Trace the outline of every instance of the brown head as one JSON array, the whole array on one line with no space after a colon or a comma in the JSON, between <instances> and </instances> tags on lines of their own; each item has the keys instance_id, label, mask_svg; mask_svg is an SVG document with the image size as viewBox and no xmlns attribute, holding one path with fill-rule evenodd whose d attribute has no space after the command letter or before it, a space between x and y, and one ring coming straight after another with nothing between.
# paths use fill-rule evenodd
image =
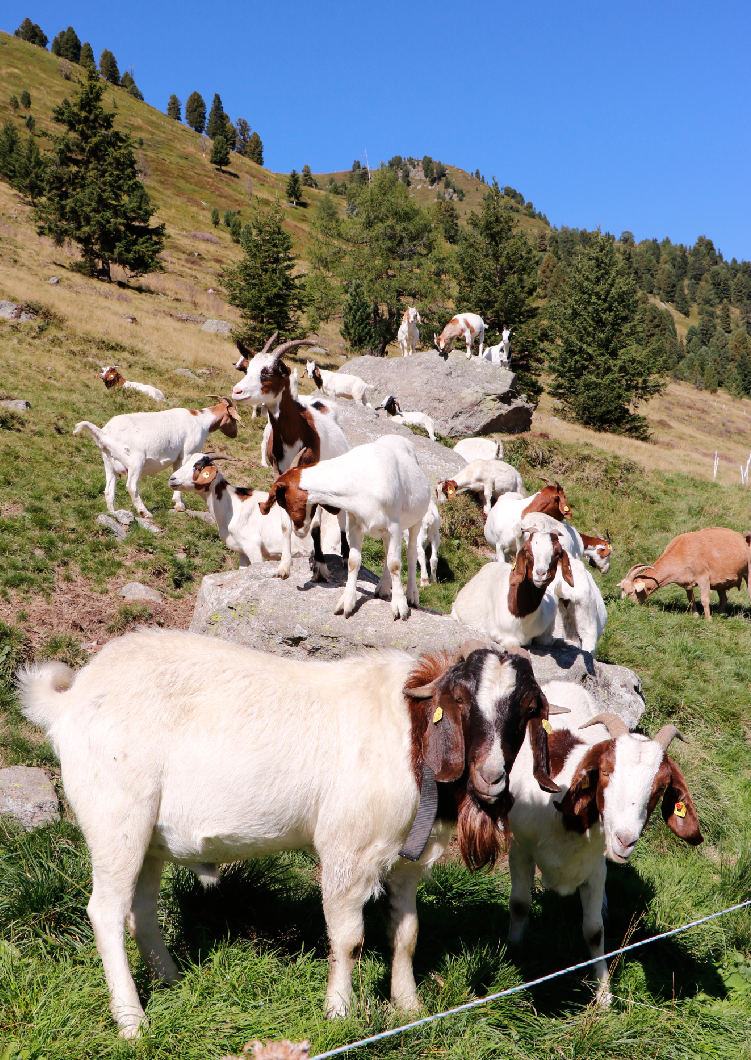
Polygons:
<instances>
[{"instance_id":1,"label":"brown head","mask_svg":"<svg viewBox=\"0 0 751 1060\"><path fill-rule=\"evenodd\" d=\"M300 487L300 477L303 469L298 466L306 451L302 450L296 457L289 469L277 477L271 488L267 499L259 504L259 509L262 515L268 515L275 502L287 512L298 536L305 536L309 530L311 521L317 507L315 504L308 506L308 491Z\"/></svg>"},{"instance_id":2,"label":"brown head","mask_svg":"<svg viewBox=\"0 0 751 1060\"><path fill-rule=\"evenodd\" d=\"M237 435L238 425L242 423L236 408L232 400L226 397L219 397L216 405L209 407L209 409L214 415L214 421L210 428L210 433L216 430L220 430L227 436L234 439Z\"/></svg>"},{"instance_id":3,"label":"brown head","mask_svg":"<svg viewBox=\"0 0 751 1060\"><path fill-rule=\"evenodd\" d=\"M467 865L474 868L493 863L501 851L503 836L497 825L504 826L513 801L508 790L508 777L529 727L536 779L542 789L554 793L560 790L550 777L546 730L543 725L551 708L535 679L529 659L520 654L510 654L471 640L455 654L440 652L421 656L403 688L409 706L412 738L412 763L417 785L421 783L424 764L430 767L439 783L455 783L460 849Z\"/></svg>"},{"instance_id":4,"label":"brown head","mask_svg":"<svg viewBox=\"0 0 751 1060\"><path fill-rule=\"evenodd\" d=\"M98 377L102 379L108 389L112 388L114 386L123 386L126 380L117 370L117 366L110 366L102 369Z\"/></svg>"},{"instance_id":5,"label":"brown head","mask_svg":"<svg viewBox=\"0 0 751 1060\"><path fill-rule=\"evenodd\" d=\"M436 483L436 494L438 499L444 498L449 500L455 497L459 486L455 480L443 480Z\"/></svg>"},{"instance_id":6,"label":"brown head","mask_svg":"<svg viewBox=\"0 0 751 1060\"><path fill-rule=\"evenodd\" d=\"M571 508L561 485L557 481L553 483L546 479L541 479L546 484L524 509L522 513L522 517L532 512L540 512L562 521L571 517Z\"/></svg>"},{"instance_id":7,"label":"brown head","mask_svg":"<svg viewBox=\"0 0 751 1060\"><path fill-rule=\"evenodd\" d=\"M628 596L632 601L642 603L659 587L659 578L658 573L652 565L639 564L632 567L618 585L622 590L622 598Z\"/></svg>"},{"instance_id":8,"label":"brown head","mask_svg":"<svg viewBox=\"0 0 751 1060\"><path fill-rule=\"evenodd\" d=\"M561 545L557 534L537 531L531 531L517 554L514 567L509 576L508 608L515 617L525 617L538 609L545 591L554 578L559 566L564 580L571 586L575 585L568 555Z\"/></svg>"}]
</instances>

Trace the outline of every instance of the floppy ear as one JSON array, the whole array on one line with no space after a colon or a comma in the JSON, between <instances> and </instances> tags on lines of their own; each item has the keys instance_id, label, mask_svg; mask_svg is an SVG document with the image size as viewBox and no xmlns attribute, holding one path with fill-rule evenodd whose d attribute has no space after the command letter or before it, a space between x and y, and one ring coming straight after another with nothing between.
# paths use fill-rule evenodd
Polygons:
<instances>
[{"instance_id":1,"label":"floppy ear","mask_svg":"<svg viewBox=\"0 0 751 1060\"><path fill-rule=\"evenodd\" d=\"M267 499L259 504L259 510L262 515L268 515L275 503L279 502L280 507L284 508L285 495L286 491L286 484L277 482L272 486Z\"/></svg>"},{"instance_id":2,"label":"floppy ear","mask_svg":"<svg viewBox=\"0 0 751 1060\"><path fill-rule=\"evenodd\" d=\"M593 824L600 812L597 796L599 788L600 772L603 757L612 750L614 741L606 740L590 749L582 760L567 792L561 800L552 804L566 817L572 817L578 820L578 829L584 832Z\"/></svg>"},{"instance_id":3,"label":"floppy ear","mask_svg":"<svg viewBox=\"0 0 751 1060\"><path fill-rule=\"evenodd\" d=\"M572 587L574 586L574 580L569 557L566 551L559 545L561 549L561 553L559 557L559 562L564 580Z\"/></svg>"},{"instance_id":4,"label":"floppy ear","mask_svg":"<svg viewBox=\"0 0 751 1060\"><path fill-rule=\"evenodd\" d=\"M208 486L217 475L217 468L211 464L203 467L200 471L194 469L193 480L198 486Z\"/></svg>"},{"instance_id":5,"label":"floppy ear","mask_svg":"<svg viewBox=\"0 0 751 1060\"><path fill-rule=\"evenodd\" d=\"M533 775L542 791L559 794L561 790L550 776L550 765L547 732L544 726L544 721L547 721L547 700L541 696L539 712L531 717L526 725L528 731L533 754Z\"/></svg>"},{"instance_id":6,"label":"floppy ear","mask_svg":"<svg viewBox=\"0 0 751 1060\"><path fill-rule=\"evenodd\" d=\"M524 580L526 573L528 564L531 560L532 556L531 550L528 543L525 543L517 553L514 569L512 571L509 578L509 588L519 585Z\"/></svg>"},{"instance_id":7,"label":"floppy ear","mask_svg":"<svg viewBox=\"0 0 751 1060\"><path fill-rule=\"evenodd\" d=\"M704 841L701 833L697 814L683 775L677 764L671 759L667 757L671 772L671 780L664 794L662 802L662 815L667 825L675 835L691 845L697 845Z\"/></svg>"},{"instance_id":8,"label":"floppy ear","mask_svg":"<svg viewBox=\"0 0 751 1060\"><path fill-rule=\"evenodd\" d=\"M453 680L448 671L439 681L433 696L431 705L435 708L429 717L428 724L423 740L423 762L431 768L437 781L446 782L459 779L465 770L465 748L462 724L461 700L456 696L458 682Z\"/></svg>"},{"instance_id":9,"label":"floppy ear","mask_svg":"<svg viewBox=\"0 0 751 1060\"><path fill-rule=\"evenodd\" d=\"M290 376L290 368L286 364L281 358L282 357L277 357L276 362L276 369L281 375L286 376Z\"/></svg>"}]
</instances>

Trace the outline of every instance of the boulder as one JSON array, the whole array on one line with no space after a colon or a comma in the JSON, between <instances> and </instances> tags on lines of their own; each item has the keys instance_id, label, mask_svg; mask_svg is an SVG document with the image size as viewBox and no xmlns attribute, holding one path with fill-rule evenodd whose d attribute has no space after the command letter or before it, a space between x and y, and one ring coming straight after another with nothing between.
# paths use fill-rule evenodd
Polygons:
<instances>
[{"instance_id":1,"label":"boulder","mask_svg":"<svg viewBox=\"0 0 751 1060\"><path fill-rule=\"evenodd\" d=\"M117 590L118 594L126 600L131 601L146 601L154 603L161 603L165 600L162 592L138 582L129 582Z\"/></svg>"},{"instance_id":2,"label":"boulder","mask_svg":"<svg viewBox=\"0 0 751 1060\"><path fill-rule=\"evenodd\" d=\"M31 404L28 400L22 399L15 400L13 399L6 399L1 401L0 402L0 406L19 412L25 412L31 408Z\"/></svg>"},{"instance_id":3,"label":"boulder","mask_svg":"<svg viewBox=\"0 0 751 1060\"><path fill-rule=\"evenodd\" d=\"M200 378L193 373L190 369L182 368L174 369L172 374L184 377L193 380L197 382L204 382Z\"/></svg>"},{"instance_id":4,"label":"boulder","mask_svg":"<svg viewBox=\"0 0 751 1060\"><path fill-rule=\"evenodd\" d=\"M37 827L60 819L57 794L53 785L43 770L37 767L13 766L0 770L0 813L7 813L18 819L27 831Z\"/></svg>"},{"instance_id":5,"label":"boulder","mask_svg":"<svg viewBox=\"0 0 751 1060\"><path fill-rule=\"evenodd\" d=\"M411 357L385 358L365 356L350 360L340 368L341 372L357 375L375 387L367 393L373 405L379 404L393 393L404 411L418 411L428 414L435 422L436 431L442 436L456 438L495 432L517 433L529 430L534 407L518 389L514 373L475 357L468 361L464 352L452 351L445 359L437 351L417 353Z\"/></svg>"},{"instance_id":6,"label":"boulder","mask_svg":"<svg viewBox=\"0 0 751 1060\"><path fill-rule=\"evenodd\" d=\"M232 324L229 322L217 319L209 319L202 325L202 331L216 333L228 333L232 331Z\"/></svg>"},{"instance_id":7,"label":"boulder","mask_svg":"<svg viewBox=\"0 0 751 1060\"><path fill-rule=\"evenodd\" d=\"M97 523L110 530L118 540L124 540L127 535L127 527L122 525L115 519L108 515L102 513L97 516Z\"/></svg>"},{"instance_id":8,"label":"boulder","mask_svg":"<svg viewBox=\"0 0 751 1060\"><path fill-rule=\"evenodd\" d=\"M412 609L407 621L394 621L390 603L373 596L379 577L364 567L358 576L358 602L354 614L348 619L332 613L346 579L346 570L338 556L326 555L331 579L329 583L312 583L308 560L294 560L291 578L284 580L274 578L277 562L260 563L241 570L207 575L202 582L190 628L191 632L211 635L291 658L336 659L364 649L401 649L416 654L441 648L457 648L468 639L487 639L446 615L422 608ZM563 644L549 648L531 648L533 667L539 681L559 679L580 683L592 693L603 710L620 714L632 729L645 709L639 677L632 671L596 661L587 653Z\"/></svg>"},{"instance_id":9,"label":"boulder","mask_svg":"<svg viewBox=\"0 0 751 1060\"><path fill-rule=\"evenodd\" d=\"M368 408L344 398L337 402L337 418L351 447L372 442L385 434L397 434L408 438L414 443L420 465L431 484L451 477L466 465L466 461L447 447L415 433L407 427L396 423L385 411Z\"/></svg>"},{"instance_id":10,"label":"boulder","mask_svg":"<svg viewBox=\"0 0 751 1060\"><path fill-rule=\"evenodd\" d=\"M0 300L0 318L5 319L18 319L21 313L21 307L7 300Z\"/></svg>"}]
</instances>

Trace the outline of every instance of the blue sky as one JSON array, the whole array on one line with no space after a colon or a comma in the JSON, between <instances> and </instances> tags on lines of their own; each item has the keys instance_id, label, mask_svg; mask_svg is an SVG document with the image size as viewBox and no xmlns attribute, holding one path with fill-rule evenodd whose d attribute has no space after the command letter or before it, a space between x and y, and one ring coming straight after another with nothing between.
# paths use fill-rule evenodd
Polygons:
<instances>
[{"instance_id":1,"label":"blue sky","mask_svg":"<svg viewBox=\"0 0 751 1060\"><path fill-rule=\"evenodd\" d=\"M635 233L637 240L652 236L690 244L703 233L728 257L751 259L751 142L749 138L751 7L739 2L608 2L533 0L515 4L482 0L351 3L320 0L314 4L247 3L118 4L5 1L1 26L11 33L27 14L51 37L70 23L98 56L105 45L115 53L121 71L134 66L136 81L149 103L163 110L172 91L184 102L194 88L210 103L217 90L230 117L245 117L263 139L266 165L279 172L309 164L314 172L348 168L356 157L374 164L397 153L436 158L514 186L555 224Z\"/></svg>"}]
</instances>

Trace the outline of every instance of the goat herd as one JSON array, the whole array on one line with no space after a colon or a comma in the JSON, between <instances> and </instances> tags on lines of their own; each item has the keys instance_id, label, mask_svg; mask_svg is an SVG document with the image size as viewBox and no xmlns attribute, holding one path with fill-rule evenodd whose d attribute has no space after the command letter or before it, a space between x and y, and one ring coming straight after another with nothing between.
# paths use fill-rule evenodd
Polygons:
<instances>
[{"instance_id":1,"label":"goat herd","mask_svg":"<svg viewBox=\"0 0 751 1060\"><path fill-rule=\"evenodd\" d=\"M362 945L364 903L385 890L393 955L390 998L397 1008L415 1012L420 1006L412 966L418 928L416 894L419 881L457 833L461 854L471 869L493 864L507 846L511 885L509 941L520 941L528 917L535 866L544 885L564 895L580 891L584 936L593 959L604 955L603 906L607 859L626 863L658 801L669 829L691 845L702 841L697 815L682 772L666 752L678 729L666 724L653 739L631 732L616 714L600 713L591 695L578 685L555 681L538 685L525 645L562 638L592 653L608 618L602 596L583 559L607 573L612 552L609 537L581 535L568 521L572 510L560 484L549 482L531 497L492 439L466 439L455 447L469 462L454 478L437 483L435 500L410 440L393 434L350 450L331 399L301 398L283 354L311 340L275 344L276 334L257 355L241 347L244 375L229 398L201 410L175 409L113 417L103 428L81 421L103 451L108 509L114 511L116 477L123 475L138 514L148 515L138 492L139 477L171 466L175 506L183 507L181 490L196 490L204 497L223 539L244 565L279 556L278 576L290 576L293 548L310 550L313 578L329 577L322 543L332 539L348 564L348 582L335 610L348 617L354 610L363 534L383 539L387 561L375 594L391 599L393 617L404 619L418 600L416 556L429 538L433 578L438 548L439 504L468 489L485 495L486 537L498 560L488 564L457 594L452 615L493 642L467 641L459 651L433 651L416 659L404 652L373 652L333 662L278 657L212 638L171 631L140 631L110 642L77 674L60 662L31 667L18 676L25 715L48 732L60 760L65 790L92 854L93 888L88 908L121 1036L137 1037L146 1018L125 955L126 924L152 974L172 984L180 975L159 931L157 903L164 861L177 862L213 885L224 863L298 848L317 854L331 954L325 1006L328 1017L345 1015L351 1003L352 972ZM715 528L677 537L653 566L634 567L620 584L637 601L668 581L699 588L709 618L709 587L725 590L748 576L750 536ZM268 494L229 485L203 446L212 430L236 437L241 403L265 406L270 424L263 451L277 476ZM324 395L338 392L342 377L309 363L308 372ZM595 964L600 1003L610 1002L606 962ZM402 535L407 536L407 596L401 578ZM364 384L345 391L364 404Z\"/></svg>"}]
</instances>

